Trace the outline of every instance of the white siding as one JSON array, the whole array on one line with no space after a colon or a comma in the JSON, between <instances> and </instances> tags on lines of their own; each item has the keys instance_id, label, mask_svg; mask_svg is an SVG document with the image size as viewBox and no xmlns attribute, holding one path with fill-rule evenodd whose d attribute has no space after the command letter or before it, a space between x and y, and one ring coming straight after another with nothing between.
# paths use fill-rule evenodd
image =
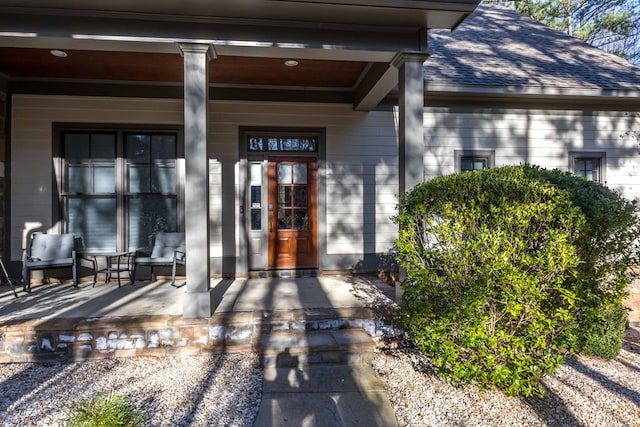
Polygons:
<instances>
[{"instance_id":1,"label":"white siding","mask_svg":"<svg viewBox=\"0 0 640 427\"><path fill-rule=\"evenodd\" d=\"M383 112L362 113L353 111L351 105L282 103L234 102L213 101L210 110L210 151L213 159L225 157L238 160L238 127L316 127L326 129L326 171L320 171L320 180L325 173L326 183L324 193L318 196L325 201L325 212L319 212L319 219L325 218L325 224L319 224L319 240L326 242L326 253L332 255L358 255L363 253L386 252L391 248L396 237L396 228L390 220L395 208L398 185L397 172L397 136L392 114ZM213 205L220 199L222 187L211 189ZM221 215L222 203L211 214L213 218ZM236 212L235 230L240 230L239 212ZM220 241L212 232L212 241ZM236 195L238 190L236 178Z\"/></svg>"},{"instance_id":2,"label":"white siding","mask_svg":"<svg viewBox=\"0 0 640 427\"><path fill-rule=\"evenodd\" d=\"M425 176L429 178L454 172L454 149L495 150L495 166L525 163L564 170L568 169L569 162L568 151L606 151L606 183L631 199L640 200L640 170L639 141L630 135L628 131L640 131L640 114L621 112L589 112L558 110L528 110L524 109L502 110L481 110L458 112L444 108L427 108L425 112Z\"/></svg>"},{"instance_id":3,"label":"white siding","mask_svg":"<svg viewBox=\"0 0 640 427\"><path fill-rule=\"evenodd\" d=\"M182 102L173 100L108 98L57 96L15 95L12 99L11 176L12 182L11 205L10 209L11 221L10 240L12 260L20 260L23 246L23 233L27 223L40 223L45 230L55 228L58 224L52 224L52 202L56 185L53 181L52 144L52 123L80 123L159 124L180 124L182 120Z\"/></svg>"},{"instance_id":4,"label":"white siding","mask_svg":"<svg viewBox=\"0 0 640 427\"><path fill-rule=\"evenodd\" d=\"M398 153L396 120L393 113L380 111L366 113L353 111L350 105L211 101L209 112L211 257L239 256L240 229L239 196L239 127L316 127L326 129L326 162L320 172L319 241L324 243L326 254L336 256L387 252L393 245L398 230L390 219L395 213L398 188ZM514 109L510 110L472 109L463 111L444 108L426 108L425 113L425 178L454 173L454 149L494 149L496 166L526 162L566 170L568 166L568 152L578 150L606 151L606 172L607 184L623 192L627 197L640 199L640 168L638 140L629 134L630 130L640 131L640 115L620 112L596 112L587 114L577 111ZM19 260L23 246L22 237L26 224L39 223L46 229L57 226L51 223L53 194L52 123L90 123L152 125L181 125L183 120L182 102L178 100L90 97L20 95L13 98L12 139L11 260ZM223 213L232 218L227 224L234 228L235 239L223 232Z\"/></svg>"},{"instance_id":5,"label":"white siding","mask_svg":"<svg viewBox=\"0 0 640 427\"><path fill-rule=\"evenodd\" d=\"M211 257L234 255L240 256L238 246L241 236L238 196L239 126L316 127L326 129L327 140L325 169L320 171L320 180L325 179L319 199L325 209L319 213L319 240L325 242L327 254L359 255L366 253L389 251L396 237L396 227L390 220L397 202L398 177L397 136L393 115L387 112L355 113L349 105L211 101L209 111L209 122L210 178ZM23 231L26 223L40 222L46 230L55 227L51 220L54 188L52 162L52 123L89 123L155 125L181 125L183 121L182 101L176 100L89 97L20 95L13 98L12 151L11 258L16 261L21 257ZM235 238L223 242L223 213L229 215L228 209L233 209ZM228 192L229 184L235 188L234 194Z\"/></svg>"}]
</instances>

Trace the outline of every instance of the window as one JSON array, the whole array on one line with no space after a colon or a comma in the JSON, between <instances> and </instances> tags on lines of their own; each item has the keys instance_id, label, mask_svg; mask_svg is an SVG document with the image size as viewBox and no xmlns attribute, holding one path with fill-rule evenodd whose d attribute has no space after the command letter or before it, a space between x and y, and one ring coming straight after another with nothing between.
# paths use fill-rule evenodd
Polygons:
<instances>
[{"instance_id":1,"label":"window","mask_svg":"<svg viewBox=\"0 0 640 427\"><path fill-rule=\"evenodd\" d=\"M314 135L309 135L299 134L301 135L281 136L266 136L248 135L247 142L247 147L249 152L303 152L314 153L318 151L318 136Z\"/></svg>"},{"instance_id":2,"label":"window","mask_svg":"<svg viewBox=\"0 0 640 427\"><path fill-rule=\"evenodd\" d=\"M308 230L308 216L307 212L308 208L307 163L280 162L277 167L278 215L278 230Z\"/></svg>"},{"instance_id":3,"label":"window","mask_svg":"<svg viewBox=\"0 0 640 427\"><path fill-rule=\"evenodd\" d=\"M125 135L125 148L126 178L125 205L127 209L128 242L127 249L132 250L153 245L153 238L158 231L176 231L177 219L176 170L177 144L176 134L129 133Z\"/></svg>"},{"instance_id":4,"label":"window","mask_svg":"<svg viewBox=\"0 0 640 427\"><path fill-rule=\"evenodd\" d=\"M262 230L262 177L263 171L262 166L262 162L250 162L250 199L251 221L251 230Z\"/></svg>"},{"instance_id":5,"label":"window","mask_svg":"<svg viewBox=\"0 0 640 427\"><path fill-rule=\"evenodd\" d=\"M604 152L569 152L569 170L577 176L580 176L592 181L604 183L604 166L606 163L606 156Z\"/></svg>"},{"instance_id":6,"label":"window","mask_svg":"<svg viewBox=\"0 0 640 427\"><path fill-rule=\"evenodd\" d=\"M493 150L455 150L455 168L456 172L460 172L478 170L486 169L494 167L494 159L495 155Z\"/></svg>"},{"instance_id":7,"label":"window","mask_svg":"<svg viewBox=\"0 0 640 427\"><path fill-rule=\"evenodd\" d=\"M152 246L155 234L159 231L176 231L178 227L178 205L176 160L178 156L178 140L176 132L72 131L61 131L60 140L61 166L58 178L64 230L81 237L85 248L94 251L134 250Z\"/></svg>"}]
</instances>

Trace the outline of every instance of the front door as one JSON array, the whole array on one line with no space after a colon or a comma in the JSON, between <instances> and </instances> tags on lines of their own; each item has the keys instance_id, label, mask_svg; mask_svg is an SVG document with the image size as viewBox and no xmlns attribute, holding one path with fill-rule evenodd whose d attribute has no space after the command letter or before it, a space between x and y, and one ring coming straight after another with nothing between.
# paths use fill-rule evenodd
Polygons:
<instances>
[{"instance_id":1,"label":"front door","mask_svg":"<svg viewBox=\"0 0 640 427\"><path fill-rule=\"evenodd\" d=\"M269 158L268 165L268 216L267 220L268 234L268 265L270 269L305 268L317 268L317 162L316 158L292 157Z\"/></svg>"}]
</instances>

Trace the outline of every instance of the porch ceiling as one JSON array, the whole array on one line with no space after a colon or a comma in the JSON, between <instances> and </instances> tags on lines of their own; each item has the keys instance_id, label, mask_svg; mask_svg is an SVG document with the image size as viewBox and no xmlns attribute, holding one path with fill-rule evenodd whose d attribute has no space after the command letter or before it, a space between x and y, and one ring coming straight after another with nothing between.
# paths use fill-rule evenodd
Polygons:
<instances>
[{"instance_id":1,"label":"porch ceiling","mask_svg":"<svg viewBox=\"0 0 640 427\"><path fill-rule=\"evenodd\" d=\"M431 28L454 28L474 10L479 0L230 0L82 0L0 0L0 77L24 83L32 81L95 82L140 82L181 84L183 71L177 43L205 43L214 47L217 58L210 62L209 83L217 87L267 88L272 89L332 91L335 99L350 100L356 109L366 110L374 107L398 83L391 63L395 55L404 51L424 51L426 47L426 29ZM50 55L52 49L64 50L68 56L62 59ZM286 59L295 59L299 64L294 67L285 67Z\"/></svg>"},{"instance_id":2,"label":"porch ceiling","mask_svg":"<svg viewBox=\"0 0 640 427\"><path fill-rule=\"evenodd\" d=\"M49 49L0 47L0 72L15 80L36 79L90 80L167 83L181 84L183 80L183 66L182 59L178 53L172 54L165 53L79 50L64 50L68 57L62 58L53 56ZM285 66L285 61L290 58L241 57L235 56L219 56L210 62L209 73L209 81L211 85L250 86L308 87L340 89L352 89L367 66L367 63L358 61L334 61L310 59L298 59L298 65L294 67Z\"/></svg>"}]
</instances>

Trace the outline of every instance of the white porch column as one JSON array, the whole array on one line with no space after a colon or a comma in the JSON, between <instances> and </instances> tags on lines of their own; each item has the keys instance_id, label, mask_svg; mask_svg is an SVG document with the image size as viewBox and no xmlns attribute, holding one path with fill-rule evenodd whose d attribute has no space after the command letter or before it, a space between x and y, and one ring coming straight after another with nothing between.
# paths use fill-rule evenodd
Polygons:
<instances>
[{"instance_id":1,"label":"white porch column","mask_svg":"<svg viewBox=\"0 0 640 427\"><path fill-rule=\"evenodd\" d=\"M186 273L187 279L186 290L183 301L183 316L189 318L210 317L215 309L212 290L210 288L209 218L209 195L207 133L208 89L208 63L215 55L212 45L207 44L180 44L184 67L184 110L185 178L185 217Z\"/></svg>"},{"instance_id":2,"label":"white porch column","mask_svg":"<svg viewBox=\"0 0 640 427\"><path fill-rule=\"evenodd\" d=\"M397 54L391 64L399 70L399 127L398 131L399 141L399 194L403 194L424 180L424 155L425 151L424 138L424 84L423 65L429 56L428 52L402 52ZM396 300L401 302L402 288L399 284L396 288ZM400 269L400 281L404 280L405 271Z\"/></svg>"}]
</instances>

